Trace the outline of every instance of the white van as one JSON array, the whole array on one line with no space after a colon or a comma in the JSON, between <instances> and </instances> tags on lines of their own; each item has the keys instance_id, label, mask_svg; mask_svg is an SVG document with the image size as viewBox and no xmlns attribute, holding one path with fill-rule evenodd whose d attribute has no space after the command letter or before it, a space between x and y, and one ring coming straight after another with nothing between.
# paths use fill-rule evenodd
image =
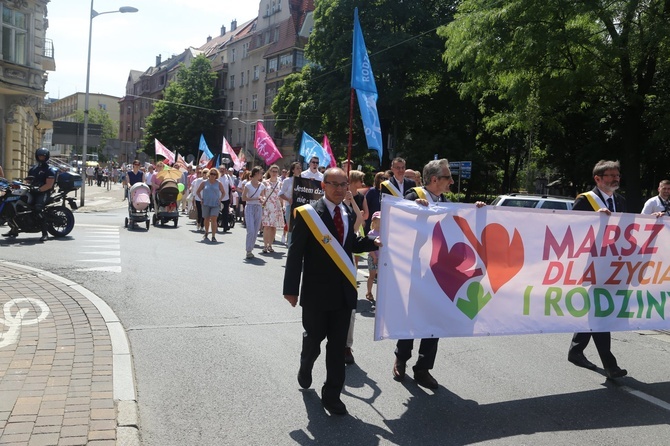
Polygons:
<instances>
[{"instance_id":1,"label":"white van","mask_svg":"<svg viewBox=\"0 0 670 446\"><path fill-rule=\"evenodd\" d=\"M567 197L545 195L523 194L512 193L498 196L491 204L493 206L503 206L514 207L533 208L550 209L571 210L575 199Z\"/></svg>"}]
</instances>

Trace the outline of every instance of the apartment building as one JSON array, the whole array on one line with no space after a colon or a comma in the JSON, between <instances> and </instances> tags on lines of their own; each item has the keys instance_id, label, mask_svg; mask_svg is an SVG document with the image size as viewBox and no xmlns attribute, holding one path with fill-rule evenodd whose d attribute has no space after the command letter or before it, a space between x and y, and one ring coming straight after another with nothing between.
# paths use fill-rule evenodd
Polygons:
<instances>
[{"instance_id":1,"label":"apartment building","mask_svg":"<svg viewBox=\"0 0 670 446\"><path fill-rule=\"evenodd\" d=\"M17 0L0 2L1 27L0 42L0 161L7 178L16 179L25 177L29 168L34 162L34 151L41 146L44 134L52 125L48 110L44 107L45 85L48 76L47 71L55 71L53 44L45 35L48 26L47 13L48 0Z\"/></svg>"},{"instance_id":2,"label":"apartment building","mask_svg":"<svg viewBox=\"0 0 670 446\"><path fill-rule=\"evenodd\" d=\"M141 141L144 121L153 109L153 101L162 98L162 93L178 69L178 63L198 54L204 54L212 63L212 70L216 73L215 86L215 106L219 112L217 119L217 142L225 136L236 151L246 149L248 161L253 162L255 131L256 122L261 121L266 129L274 139L284 158L281 163L287 165L297 158L294 148L295 136L277 133L271 107L275 96L289 74L300 71L305 64L304 48L313 26L314 0L260 0L258 16L238 26L237 20L232 20L229 31L223 25L217 38L208 37L206 43L196 49L190 48L179 56L174 56L172 65L163 63L158 58L155 66L138 76L137 71L131 71L127 80L125 97L121 100L120 137L122 141ZM217 147L210 147L213 151L218 152ZM173 75L163 77L167 72Z\"/></svg>"},{"instance_id":3,"label":"apartment building","mask_svg":"<svg viewBox=\"0 0 670 446\"><path fill-rule=\"evenodd\" d=\"M192 60L203 52L190 46L178 55L174 55L163 62L161 55L156 56L155 64L144 71L131 70L126 81L126 89L125 96L119 100L119 137L121 147L132 146L135 153L142 148L146 118L153 112L156 101L163 99L165 90L170 82L175 79L181 63L186 67L190 66Z\"/></svg>"}]
</instances>

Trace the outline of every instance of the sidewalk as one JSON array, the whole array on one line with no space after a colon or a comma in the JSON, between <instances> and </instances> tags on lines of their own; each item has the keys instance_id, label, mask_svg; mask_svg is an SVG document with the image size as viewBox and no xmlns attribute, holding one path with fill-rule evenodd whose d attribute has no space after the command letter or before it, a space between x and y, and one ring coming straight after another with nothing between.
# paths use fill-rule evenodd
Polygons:
<instances>
[{"instance_id":1,"label":"sidewalk","mask_svg":"<svg viewBox=\"0 0 670 446\"><path fill-rule=\"evenodd\" d=\"M115 314L99 297L77 284L48 272L0 260L0 304L3 308L0 318L0 445L139 445L138 419L131 357L125 331Z\"/></svg>"},{"instance_id":2,"label":"sidewalk","mask_svg":"<svg viewBox=\"0 0 670 446\"><path fill-rule=\"evenodd\" d=\"M100 212L109 210L127 208L128 202L123 200L124 191L121 183L113 183L109 191L105 186L98 187L94 182L94 186L85 186L84 199L84 207L80 207L77 211L86 213L93 212ZM77 205L79 206L81 201L81 189L77 191L76 197L72 192L68 196L76 198Z\"/></svg>"}]
</instances>

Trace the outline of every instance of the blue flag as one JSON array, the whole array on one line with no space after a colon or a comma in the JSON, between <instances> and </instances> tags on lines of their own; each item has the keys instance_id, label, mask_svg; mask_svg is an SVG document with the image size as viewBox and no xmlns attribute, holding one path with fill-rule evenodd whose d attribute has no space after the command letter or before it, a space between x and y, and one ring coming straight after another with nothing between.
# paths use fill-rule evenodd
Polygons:
<instances>
[{"instance_id":1,"label":"blue flag","mask_svg":"<svg viewBox=\"0 0 670 446\"><path fill-rule=\"evenodd\" d=\"M358 17L358 8L355 8L354 21L351 86L356 90L368 147L371 150L377 150L381 162L383 148L380 123L376 103L378 98L376 85Z\"/></svg>"},{"instance_id":2,"label":"blue flag","mask_svg":"<svg viewBox=\"0 0 670 446\"><path fill-rule=\"evenodd\" d=\"M204 138L204 134L201 134L199 146L199 151L201 151L209 158L207 159L212 159L214 156L208 147Z\"/></svg>"},{"instance_id":3,"label":"blue flag","mask_svg":"<svg viewBox=\"0 0 670 446\"><path fill-rule=\"evenodd\" d=\"M299 153L307 162L314 156L319 157L319 166L329 167L330 163L330 157L326 150L312 137L310 135L303 131Z\"/></svg>"}]
</instances>

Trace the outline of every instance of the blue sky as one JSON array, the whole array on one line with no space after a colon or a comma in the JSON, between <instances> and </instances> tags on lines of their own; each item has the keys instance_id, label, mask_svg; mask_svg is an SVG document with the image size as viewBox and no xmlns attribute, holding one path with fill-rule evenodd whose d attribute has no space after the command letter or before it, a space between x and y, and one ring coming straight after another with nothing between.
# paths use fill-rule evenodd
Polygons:
<instances>
[{"instance_id":1,"label":"blue sky","mask_svg":"<svg viewBox=\"0 0 670 446\"><path fill-rule=\"evenodd\" d=\"M90 83L90 92L108 94L121 97L125 92L125 83L130 69L143 71L155 63L156 56L160 54L164 60L190 46L198 47L205 43L208 36L218 36L222 25L229 31L231 22L235 18L239 25L257 16L259 2L254 0L95 0L94 9L98 12L118 10L122 6L133 6L140 11L132 14L103 14L93 19L93 32ZM49 73L49 79L46 85L47 97L62 98L75 93L85 91L90 0L53 0L47 5L49 25L46 37L53 40L56 71Z\"/></svg>"}]
</instances>

